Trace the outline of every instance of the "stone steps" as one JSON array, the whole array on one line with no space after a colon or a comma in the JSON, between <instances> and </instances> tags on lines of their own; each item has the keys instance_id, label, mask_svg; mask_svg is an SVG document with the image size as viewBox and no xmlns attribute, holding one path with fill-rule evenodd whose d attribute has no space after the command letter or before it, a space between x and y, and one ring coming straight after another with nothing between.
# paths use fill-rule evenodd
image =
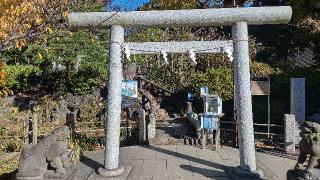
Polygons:
<instances>
[{"instance_id":1,"label":"stone steps","mask_svg":"<svg viewBox=\"0 0 320 180\"><path fill-rule=\"evenodd\" d=\"M164 145L182 145L184 144L184 140L182 139L178 139L170 137L161 137L163 138L158 138L150 139L149 141L149 145L153 146Z\"/></svg>"}]
</instances>

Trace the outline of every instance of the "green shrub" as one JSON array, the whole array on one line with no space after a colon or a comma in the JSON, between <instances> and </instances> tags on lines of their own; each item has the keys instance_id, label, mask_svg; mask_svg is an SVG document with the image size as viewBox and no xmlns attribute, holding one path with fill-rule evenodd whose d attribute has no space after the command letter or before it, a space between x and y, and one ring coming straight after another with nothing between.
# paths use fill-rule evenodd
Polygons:
<instances>
[{"instance_id":1,"label":"green shrub","mask_svg":"<svg viewBox=\"0 0 320 180\"><path fill-rule=\"evenodd\" d=\"M92 93L100 84L107 81L107 73L104 66L90 66L82 68L75 74L74 74L71 80L69 88L69 91L75 94L83 95Z\"/></svg>"},{"instance_id":2,"label":"green shrub","mask_svg":"<svg viewBox=\"0 0 320 180\"><path fill-rule=\"evenodd\" d=\"M202 86L208 86L209 92L211 94L216 94L220 96L223 100L229 100L232 98L233 94L233 76L232 69L230 68L225 67L221 67L219 68L209 68L206 73L200 73L195 76L195 79L193 85L193 91L197 94L199 94L199 88Z\"/></svg>"},{"instance_id":3,"label":"green shrub","mask_svg":"<svg viewBox=\"0 0 320 180\"><path fill-rule=\"evenodd\" d=\"M251 76L273 76L282 72L281 71L279 68L274 68L268 64L260 62L251 62L250 65Z\"/></svg>"},{"instance_id":4,"label":"green shrub","mask_svg":"<svg viewBox=\"0 0 320 180\"><path fill-rule=\"evenodd\" d=\"M6 74L5 81L5 85L4 85L6 88L20 90L24 90L34 84L39 78L40 71L39 67L38 67L31 65L26 65L17 64L13 65L8 65L4 67L4 71Z\"/></svg>"}]
</instances>

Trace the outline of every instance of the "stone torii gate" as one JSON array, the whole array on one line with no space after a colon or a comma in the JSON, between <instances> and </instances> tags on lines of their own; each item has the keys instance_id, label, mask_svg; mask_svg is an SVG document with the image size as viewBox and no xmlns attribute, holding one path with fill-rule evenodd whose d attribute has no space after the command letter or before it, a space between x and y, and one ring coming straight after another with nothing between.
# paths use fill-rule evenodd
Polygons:
<instances>
[{"instance_id":1,"label":"stone torii gate","mask_svg":"<svg viewBox=\"0 0 320 180\"><path fill-rule=\"evenodd\" d=\"M237 117L240 157L240 165L235 172L241 175L246 175L254 177L259 176L256 167L252 110L250 83L249 50L248 43L248 25L275 24L286 24L290 19L292 15L292 9L288 6L279 6L275 7L230 8L210 9L176 10L154 11L111 12L70 13L69 18L69 24L73 27L111 27L109 57L109 66L108 70L109 76L108 88L106 129L105 134L105 152L104 167L98 170L100 176L109 177L120 176L125 170L124 166L119 166L120 117L121 107L121 86L123 77L122 70L122 56L124 41L124 28L165 27L188 27L211 26L232 26L233 51L234 61L235 93L237 112ZM155 49L160 47L156 44L150 44L144 47L149 47ZM211 47L216 47L213 40ZM180 44L181 47L186 45ZM129 46L137 44L129 44Z\"/></svg>"}]
</instances>

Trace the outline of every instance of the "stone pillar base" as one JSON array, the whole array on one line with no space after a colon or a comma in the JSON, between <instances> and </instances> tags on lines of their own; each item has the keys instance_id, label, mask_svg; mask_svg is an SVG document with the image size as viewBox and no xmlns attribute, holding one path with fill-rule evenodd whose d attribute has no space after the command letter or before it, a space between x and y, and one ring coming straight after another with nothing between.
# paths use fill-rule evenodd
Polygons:
<instances>
[{"instance_id":1,"label":"stone pillar base","mask_svg":"<svg viewBox=\"0 0 320 180\"><path fill-rule=\"evenodd\" d=\"M263 179L263 172L261 170L253 171L248 171L243 169L239 166L230 169L228 174L230 175L233 180L258 180Z\"/></svg>"},{"instance_id":2,"label":"stone pillar base","mask_svg":"<svg viewBox=\"0 0 320 180\"><path fill-rule=\"evenodd\" d=\"M124 166L120 166L119 168L110 170L104 168L100 168L98 169L98 173L100 176L107 177L113 177L121 175L123 172L124 174L125 169Z\"/></svg>"},{"instance_id":3,"label":"stone pillar base","mask_svg":"<svg viewBox=\"0 0 320 180\"><path fill-rule=\"evenodd\" d=\"M129 175L131 168L131 166L120 166L119 168L112 170L108 170L104 168L100 168L98 169L98 173L97 175L94 171L87 179L88 180L126 180Z\"/></svg>"},{"instance_id":4,"label":"stone pillar base","mask_svg":"<svg viewBox=\"0 0 320 180\"><path fill-rule=\"evenodd\" d=\"M43 175L35 177L24 177L16 176L16 178L14 179L19 180L43 180L43 178L44 180Z\"/></svg>"}]
</instances>

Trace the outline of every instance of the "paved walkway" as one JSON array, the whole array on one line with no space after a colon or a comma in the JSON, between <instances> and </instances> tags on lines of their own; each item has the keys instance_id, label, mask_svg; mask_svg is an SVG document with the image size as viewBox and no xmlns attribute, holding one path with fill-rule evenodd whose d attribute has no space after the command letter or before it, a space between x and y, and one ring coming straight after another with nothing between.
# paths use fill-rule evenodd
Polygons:
<instances>
[{"instance_id":1,"label":"paved walkway","mask_svg":"<svg viewBox=\"0 0 320 180\"><path fill-rule=\"evenodd\" d=\"M182 180L205 180L209 179L226 180L230 179L227 173L228 169L239 165L239 151L233 148L223 147L217 151L213 151L208 149L202 149L190 146L181 145L175 146L164 145L166 146L133 146L120 148L120 160L122 165L130 165L132 168L128 178L130 180L173 180L177 179ZM268 179L281 180L286 180L286 172L294 166L296 160L285 158L273 155L269 155L264 153L257 153L257 164L258 168L263 170ZM86 152L82 162L78 164L78 179L85 179L93 173L95 169L102 166L104 160L103 151L98 151L94 152Z\"/></svg>"}]
</instances>

